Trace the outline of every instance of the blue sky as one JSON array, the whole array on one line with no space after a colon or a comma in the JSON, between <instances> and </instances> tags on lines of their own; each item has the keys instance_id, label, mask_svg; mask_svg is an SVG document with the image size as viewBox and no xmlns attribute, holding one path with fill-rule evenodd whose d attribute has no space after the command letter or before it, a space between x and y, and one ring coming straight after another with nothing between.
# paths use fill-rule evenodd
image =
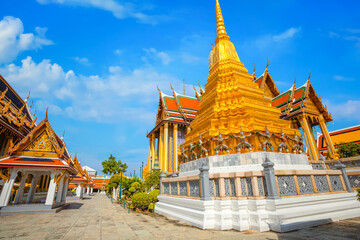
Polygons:
<instances>
[{"instance_id":1,"label":"blue sky","mask_svg":"<svg viewBox=\"0 0 360 240\"><path fill-rule=\"evenodd\" d=\"M38 122L44 118L45 110L49 105L49 118L54 129L60 135L65 131L65 140L72 155L77 152L82 164L101 171L101 161L112 154L129 165L129 170L138 172L142 161L147 162L148 140L144 135L154 127L158 103L157 83L165 93L171 94L169 83L182 92L182 78L186 80L187 94L193 94L192 84L205 84L208 73L208 55L216 36L215 0L179 1L151 0L14 0L2 2L0 10L0 72L24 99L31 90L30 101L34 101L33 111L37 110ZM333 116L335 122L328 124L328 129L333 130L359 124L360 118L360 16L358 12L360 5L359 1L239 1L221 0L221 5L227 31L247 69L252 73L253 63L257 65L257 76L261 75L266 65L266 57L270 60L269 71L281 92L290 88L296 75L298 87L305 82L310 70L312 83Z\"/></svg>"}]
</instances>

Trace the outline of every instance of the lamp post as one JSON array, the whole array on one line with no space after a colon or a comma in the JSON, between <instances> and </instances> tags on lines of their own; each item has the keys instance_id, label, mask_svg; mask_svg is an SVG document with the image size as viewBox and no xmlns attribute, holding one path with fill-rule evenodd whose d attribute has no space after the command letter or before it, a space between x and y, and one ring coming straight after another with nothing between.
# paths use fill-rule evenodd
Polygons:
<instances>
[{"instance_id":1,"label":"lamp post","mask_svg":"<svg viewBox=\"0 0 360 240\"><path fill-rule=\"evenodd\" d=\"M119 200L121 200L122 194L122 170L120 170L121 175L120 184L120 189L119 196Z\"/></svg>"},{"instance_id":2,"label":"lamp post","mask_svg":"<svg viewBox=\"0 0 360 240\"><path fill-rule=\"evenodd\" d=\"M142 162L141 174L142 180L143 178L143 174L144 162Z\"/></svg>"}]
</instances>

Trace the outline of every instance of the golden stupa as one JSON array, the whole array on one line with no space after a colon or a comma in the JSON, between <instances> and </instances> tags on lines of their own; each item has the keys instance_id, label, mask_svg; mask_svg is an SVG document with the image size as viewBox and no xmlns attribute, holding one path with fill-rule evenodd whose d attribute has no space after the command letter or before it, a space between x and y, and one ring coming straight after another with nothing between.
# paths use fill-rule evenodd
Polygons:
<instances>
[{"instance_id":1,"label":"golden stupa","mask_svg":"<svg viewBox=\"0 0 360 240\"><path fill-rule=\"evenodd\" d=\"M277 108L272 106L272 98L266 97L264 89L259 88L258 84L253 82L254 78L248 71L240 60L237 53L234 45L227 34L220 6L218 0L216 0L217 37L215 41L215 45L209 55L209 74L205 88L205 92L202 96L200 103L200 110L197 112L195 120L190 123L191 131L185 135L184 149L189 149L198 142L206 143L209 156L217 154L214 150L217 143L214 139L219 138L219 133L224 138L229 137L224 143L229 147L231 153L235 153L234 148L238 142L233 136L240 134L241 130L247 135L251 133L251 137L248 137L248 141L254 146L252 151L264 151L264 147L260 147L264 140L259 133L265 134L267 130L273 136L281 136L282 133L290 137L301 136L300 131L291 127L291 121L280 119L281 111ZM280 141L276 137L272 137L271 141L274 147L273 151L278 151L277 147Z\"/></svg>"}]
</instances>

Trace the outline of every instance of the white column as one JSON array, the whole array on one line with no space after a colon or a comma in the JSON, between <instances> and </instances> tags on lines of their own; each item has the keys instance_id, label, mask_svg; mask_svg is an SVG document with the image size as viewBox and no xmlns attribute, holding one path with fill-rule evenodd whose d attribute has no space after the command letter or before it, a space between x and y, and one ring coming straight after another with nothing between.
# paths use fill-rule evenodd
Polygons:
<instances>
[{"instance_id":1,"label":"white column","mask_svg":"<svg viewBox=\"0 0 360 240\"><path fill-rule=\"evenodd\" d=\"M69 182L70 180L68 176L64 181L64 184L62 196L62 200L60 201L65 202L66 202L66 198L68 190Z\"/></svg>"},{"instance_id":2,"label":"white column","mask_svg":"<svg viewBox=\"0 0 360 240\"><path fill-rule=\"evenodd\" d=\"M21 179L20 185L17 193L16 198L14 202L15 205L18 204L21 199L23 195L24 190L26 181L28 174L24 173L23 174L23 175Z\"/></svg>"},{"instance_id":3,"label":"white column","mask_svg":"<svg viewBox=\"0 0 360 240\"><path fill-rule=\"evenodd\" d=\"M93 187L91 187L90 193L93 194Z\"/></svg>"},{"instance_id":4,"label":"white column","mask_svg":"<svg viewBox=\"0 0 360 240\"><path fill-rule=\"evenodd\" d=\"M35 192L37 187L37 183L39 179L40 176L38 175L32 174L33 176L30 189L28 193L27 200L26 199L26 204L28 204L32 203Z\"/></svg>"},{"instance_id":5,"label":"white column","mask_svg":"<svg viewBox=\"0 0 360 240\"><path fill-rule=\"evenodd\" d=\"M83 185L82 187L80 183L80 196L79 196L82 200L84 193L84 188Z\"/></svg>"},{"instance_id":6,"label":"white column","mask_svg":"<svg viewBox=\"0 0 360 240\"><path fill-rule=\"evenodd\" d=\"M80 197L81 193L81 184L79 183L77 184L76 193L76 197Z\"/></svg>"},{"instance_id":7,"label":"white column","mask_svg":"<svg viewBox=\"0 0 360 240\"><path fill-rule=\"evenodd\" d=\"M52 206L53 204L54 199L55 195L56 187L55 172L52 172L50 176L50 182L48 190L47 197L45 203L45 205L49 205Z\"/></svg>"},{"instance_id":8,"label":"white column","mask_svg":"<svg viewBox=\"0 0 360 240\"><path fill-rule=\"evenodd\" d=\"M90 189L88 185L86 188L86 194L89 195L90 193Z\"/></svg>"},{"instance_id":9,"label":"white column","mask_svg":"<svg viewBox=\"0 0 360 240\"><path fill-rule=\"evenodd\" d=\"M56 196L56 203L61 203L62 201L63 190L64 184L64 175L60 180L57 193Z\"/></svg>"},{"instance_id":10,"label":"white column","mask_svg":"<svg viewBox=\"0 0 360 240\"><path fill-rule=\"evenodd\" d=\"M15 179L17 175L17 170L12 170L10 173L10 178L8 182L5 182L5 183L0 196L0 207L7 206L10 198L11 193L14 183Z\"/></svg>"}]
</instances>

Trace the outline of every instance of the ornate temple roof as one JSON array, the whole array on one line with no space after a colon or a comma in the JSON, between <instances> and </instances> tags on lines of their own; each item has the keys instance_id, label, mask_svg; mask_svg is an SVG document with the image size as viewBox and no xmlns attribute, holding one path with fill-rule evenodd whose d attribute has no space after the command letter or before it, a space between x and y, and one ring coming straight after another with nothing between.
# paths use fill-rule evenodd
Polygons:
<instances>
[{"instance_id":1,"label":"ornate temple roof","mask_svg":"<svg viewBox=\"0 0 360 240\"><path fill-rule=\"evenodd\" d=\"M161 125L162 122L170 122L182 124L187 125L195 119L195 115L200 108L199 102L201 97L197 92L199 98L182 95L178 93L171 87L173 92L172 96L164 94L163 92L158 89L160 95L159 100L159 104L156 122L155 127L150 133L154 131L157 127ZM201 93L204 90L200 89Z\"/></svg>"},{"instance_id":2,"label":"ornate temple roof","mask_svg":"<svg viewBox=\"0 0 360 240\"><path fill-rule=\"evenodd\" d=\"M0 113L1 111L0 120L0 124L12 133L22 138L26 136L29 131L36 126L36 121L31 114L30 110L31 106L28 106L27 101L30 95L24 101L16 92L4 78L0 74Z\"/></svg>"},{"instance_id":3,"label":"ornate temple roof","mask_svg":"<svg viewBox=\"0 0 360 240\"><path fill-rule=\"evenodd\" d=\"M333 120L331 114L327 111L327 107L323 105L321 101L321 97L317 94L309 79L308 79L306 83L300 87L296 87L295 82L290 89L281 94L273 98L272 105L280 109L282 114L280 118L288 119L290 118L306 112L307 113L317 115L321 114L324 118L327 123Z\"/></svg>"},{"instance_id":4,"label":"ornate temple roof","mask_svg":"<svg viewBox=\"0 0 360 240\"><path fill-rule=\"evenodd\" d=\"M46 117L39 125L32 129L30 133L18 143L15 146L11 141L9 151L5 158L0 159L0 167L10 167L45 168L65 169L74 174L77 173L74 163L71 159L66 149L66 145L62 139L58 137L58 136L52 128L48 120L47 114L46 112Z\"/></svg>"},{"instance_id":5,"label":"ornate temple roof","mask_svg":"<svg viewBox=\"0 0 360 240\"><path fill-rule=\"evenodd\" d=\"M261 88L265 90L265 96L268 97L273 98L279 95L280 93L267 68L266 68L264 72L260 77L256 78L254 73L253 75L255 78L254 82L258 84L259 88Z\"/></svg>"}]
</instances>

